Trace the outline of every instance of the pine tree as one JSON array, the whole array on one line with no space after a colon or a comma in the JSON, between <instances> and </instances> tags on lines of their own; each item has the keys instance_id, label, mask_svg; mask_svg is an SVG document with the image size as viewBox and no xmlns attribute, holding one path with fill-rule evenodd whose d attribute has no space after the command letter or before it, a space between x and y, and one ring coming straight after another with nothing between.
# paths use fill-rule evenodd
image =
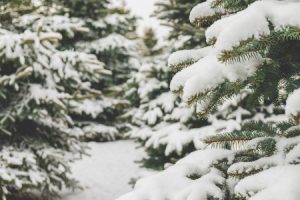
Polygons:
<instances>
[{"instance_id":1,"label":"pine tree","mask_svg":"<svg viewBox=\"0 0 300 200\"><path fill-rule=\"evenodd\" d=\"M253 112L246 110L238 103L242 97L237 97L231 102L226 102L222 109L223 113L219 112L207 119L200 120L196 118L196 113L192 110L188 110L184 104L180 100L170 93L168 87L172 74L176 69L170 70L166 68L166 58L170 53L166 47L160 47L159 44L154 45L158 40L154 38L154 33L150 28L145 30L143 39L144 49L143 54L144 60L142 61L140 70L128 81L128 96L135 107L139 108L130 112L134 113L131 123L139 127L128 134L141 143L141 145L146 147L147 155L141 162L144 167L161 170L193 151L202 147L202 143L197 141L206 135L225 130L229 131L239 129L241 121L239 118L253 118ZM184 27L187 25L187 20L182 19L185 15L181 16L187 6L191 10L193 3L186 2L181 7L179 1L172 1L172 2L157 4L162 10L160 14L156 13L160 18L165 20L170 16L170 23L175 23L175 21L181 21ZM193 35L201 43L195 43L193 39L185 40L185 43L174 41L175 37L179 39L180 35L176 28L182 27L181 23L179 26L171 26L172 30L169 38L174 47L181 49L185 45L196 47L204 43L203 37L195 36L193 32L183 32L185 37L192 38ZM235 112L237 108L241 113ZM173 12L178 14L173 16ZM179 16L182 18L176 19Z\"/></svg>"},{"instance_id":2,"label":"pine tree","mask_svg":"<svg viewBox=\"0 0 300 200\"><path fill-rule=\"evenodd\" d=\"M190 20L194 25L203 26L210 25L205 34L209 46L201 49L180 51L173 54L169 59L169 66L179 71L173 78L171 82L171 90L181 95L184 101L191 105L195 106L200 116L212 116L217 112L222 111L219 106L236 96L243 97L239 104L254 112L254 120L240 118L242 123L240 128L233 131L217 132L213 135L204 137L202 140L207 146L178 161L175 165L156 175L137 182L136 190L120 198L124 200L131 199L192 199L235 199L278 200L282 199L295 200L299 198L298 188L300 175L299 156L299 81L299 30L300 26L299 15L300 4L296 2L282 1L255 1L209 0L194 7L190 14ZM261 110L266 109L271 115L260 115ZM286 115L278 115L284 110ZM241 113L241 109L234 112Z\"/></svg>"},{"instance_id":3,"label":"pine tree","mask_svg":"<svg viewBox=\"0 0 300 200\"><path fill-rule=\"evenodd\" d=\"M200 29L195 27L191 25L188 19L189 14L192 8L200 2L203 2L203 0L199 1L200 0L160 0L156 5L156 9L153 15L163 22L161 24L170 28L170 33L168 36L168 41L177 41L174 45L174 49L180 49L193 48L197 46L201 46L205 45L205 34L204 36L205 27Z\"/></svg>"},{"instance_id":4,"label":"pine tree","mask_svg":"<svg viewBox=\"0 0 300 200\"><path fill-rule=\"evenodd\" d=\"M78 139L85 134L76 124L73 119L71 105L76 102L102 94L99 90L91 87L91 83L108 73L104 66L95 55L74 51L57 49L59 42L62 38L61 34L52 29L45 27L40 27L34 31L35 27L26 23L27 28L23 30L18 24L26 17L33 17L33 13L42 11L49 8L42 4L31 4L30 0L26 6L17 1L2 1L0 6L1 10L0 49L0 132L1 141L0 156L0 188L1 199L24 199L26 193L42 193L44 199L50 199L58 197L58 192L64 188L77 188L77 181L72 178L69 164L84 153L85 148ZM79 30L84 29L67 17L62 18L66 24L53 24L49 23L59 19L55 16L46 16L40 15L41 20L48 20L48 27L55 27L67 30L72 26ZM55 25L66 25L64 28Z\"/></svg>"},{"instance_id":5,"label":"pine tree","mask_svg":"<svg viewBox=\"0 0 300 200\"><path fill-rule=\"evenodd\" d=\"M122 2L114 3L107 1L102 1L90 0L88 4L82 5L82 1L75 1L77 6L69 8L75 13L69 15L77 17L77 7L81 7L82 13L86 13L84 17L80 17L85 20L85 25L91 30L89 35L78 39L75 48L88 53L92 53L96 55L98 59L105 63L106 67L112 72L111 76L107 77L94 86L102 90L104 97L95 104L99 105L103 105L103 111L99 113L95 119L93 120L86 118L84 121L85 130L94 130L93 134L86 139L91 140L109 140L121 137L121 133L128 131L128 124L118 118L127 111L130 103L124 99L123 94L122 87L131 76L132 71L136 71L137 53L139 50L136 39L136 17L132 15ZM97 14L90 13L91 3L94 6ZM99 122L104 124L99 126ZM97 127L95 130L95 122Z\"/></svg>"},{"instance_id":6,"label":"pine tree","mask_svg":"<svg viewBox=\"0 0 300 200\"><path fill-rule=\"evenodd\" d=\"M222 108L223 113L219 112L216 113L208 119L202 119L200 120L196 118L196 113L191 110L187 109L185 105L169 91L168 87L172 74L176 69L170 70L166 68L166 57L171 53L164 47L160 47L155 37L154 32L151 28L147 28L143 37L142 36L144 47L143 55L144 59L142 62L140 70L128 82L128 95L129 99L137 109L132 109L133 117L130 123L139 127L128 134L142 144L146 149L147 155L141 162L144 167L161 170L193 151L202 147L202 143L197 141L206 135L225 130L229 131L240 129L241 119L250 119L254 117L253 111L244 109L240 102L243 97L237 97L231 102L228 100ZM185 2L184 6L179 6L179 2L172 2L168 4L157 4L166 9L157 16L168 16L175 21L175 17L169 13L183 13L185 7L191 8L191 3ZM179 39L180 35L174 26L169 38L171 43L177 48L182 48L182 45L199 46L199 43L192 43L193 40L187 40L185 45L177 41L174 42L175 36ZM185 37L193 37L193 32L184 32ZM186 20L181 19L184 15L179 17L181 22L186 24ZM261 110L267 114L271 114L265 109ZM201 44L204 42L202 37ZM198 38L198 42L201 38Z\"/></svg>"},{"instance_id":7,"label":"pine tree","mask_svg":"<svg viewBox=\"0 0 300 200\"><path fill-rule=\"evenodd\" d=\"M127 125L117 118L124 113L128 107L129 102L123 99L121 87L130 78L131 72L135 67L135 53L138 49L135 39L136 19L122 4L114 4L106 0L90 0L86 1L70 0L67 1L45 1L46 7L23 17L17 23L19 29L25 28L30 25L35 30L42 29L59 32L64 36L58 47L61 50L75 50L96 55L98 59L105 63L107 69L111 70L111 75L92 80L91 87L97 90L101 90L103 94L96 94L89 98L83 98L79 101L71 102L72 117L77 125L87 133L81 138L86 141L101 141L114 140L121 137L121 133L127 131Z\"/></svg>"},{"instance_id":8,"label":"pine tree","mask_svg":"<svg viewBox=\"0 0 300 200\"><path fill-rule=\"evenodd\" d=\"M168 86L171 76L170 72L166 68L166 59L169 54L165 47L161 47L152 28L146 28L140 46L143 46L142 57L139 69L127 83L125 91L127 91L125 95L132 104L132 108L123 118L127 118L132 125L131 130L128 135L133 138L144 146L148 155L140 161L143 167L159 170L164 169L165 165L173 163L187 153L196 149L193 143L193 137L188 133L188 127L196 126L196 121L192 111L181 104L178 98L169 91ZM180 141L174 140L178 135L184 137L186 132L186 139L184 143L179 144Z\"/></svg>"},{"instance_id":9,"label":"pine tree","mask_svg":"<svg viewBox=\"0 0 300 200\"><path fill-rule=\"evenodd\" d=\"M143 46L141 58L143 56L138 72L127 82L126 95L131 103L132 102L131 106L138 108L131 110L128 114L132 119L128 121L135 127L130 131L129 135L146 147L147 156L141 162L144 167L161 170L166 166L177 161L188 153L195 150L197 145L194 141L198 134L192 136L192 132L196 132L196 128L208 123L205 120L201 121L197 120L193 111L188 109L169 91L168 86L171 79L172 72L165 67L167 63L166 59L171 52L165 47L160 46L152 28L146 28L142 37L142 41L140 46ZM169 1L167 2L160 2L156 5L158 11L153 14L162 20L164 25L169 26L172 30L168 38L170 42L174 43L175 39L179 40L183 36L182 42L176 41L175 49L178 49L195 44L191 41L195 38L199 41L204 41L203 32L195 37L193 30L195 30L187 21L185 17L187 14L186 9L191 9L196 1L191 1L185 2L183 6L179 6L179 1ZM186 138L183 143L175 139L177 136ZM175 25L175 21L180 21L180 24ZM164 103L169 99L170 103Z\"/></svg>"}]
</instances>

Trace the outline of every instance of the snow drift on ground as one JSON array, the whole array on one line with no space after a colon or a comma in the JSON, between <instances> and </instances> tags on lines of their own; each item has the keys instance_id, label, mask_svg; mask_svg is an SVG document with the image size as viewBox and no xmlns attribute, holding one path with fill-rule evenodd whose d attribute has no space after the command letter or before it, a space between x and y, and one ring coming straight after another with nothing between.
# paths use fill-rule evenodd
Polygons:
<instances>
[{"instance_id":1,"label":"snow drift on ground","mask_svg":"<svg viewBox=\"0 0 300 200\"><path fill-rule=\"evenodd\" d=\"M132 189L128 182L139 174L141 169L138 166L134 161L139 160L143 157L144 152L140 149L136 149L136 146L133 141L115 141L117 142L99 143L89 143L90 150L87 152L92 156L88 157L85 157L81 160L73 164L72 169L75 178L80 181L81 185L84 189L83 191L69 192L65 192L62 196L62 200L113 200Z\"/></svg>"}]
</instances>

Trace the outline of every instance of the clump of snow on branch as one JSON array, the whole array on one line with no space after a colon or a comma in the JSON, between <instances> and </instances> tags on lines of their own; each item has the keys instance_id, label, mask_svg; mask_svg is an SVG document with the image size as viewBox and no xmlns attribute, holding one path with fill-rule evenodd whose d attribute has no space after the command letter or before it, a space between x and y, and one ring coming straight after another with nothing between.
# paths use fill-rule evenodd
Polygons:
<instances>
[{"instance_id":1,"label":"clump of snow on branch","mask_svg":"<svg viewBox=\"0 0 300 200\"><path fill-rule=\"evenodd\" d=\"M188 156L178 161L176 165L170 167L164 171L152 176L144 178L138 181L134 189L136 190L117 199L120 200L137 200L145 198L150 200L161 199L169 199L184 200L189 198L202 199L206 199L210 196L211 197L223 198L222 190L216 185L223 185L225 182L222 172L212 167L215 161L227 159L230 163L234 157L231 151L227 151L215 149L211 150L197 151L192 153ZM200 177L196 179L190 178L196 176Z\"/></svg>"},{"instance_id":2,"label":"clump of snow on branch","mask_svg":"<svg viewBox=\"0 0 300 200\"><path fill-rule=\"evenodd\" d=\"M299 172L300 168L297 164L297 166L288 166L276 167L248 177L240 181L237 185L235 189L235 193L248 199L255 200L280 200L284 199L293 200L298 200L300 193L297 187L299 184L300 176Z\"/></svg>"},{"instance_id":3,"label":"clump of snow on branch","mask_svg":"<svg viewBox=\"0 0 300 200\"><path fill-rule=\"evenodd\" d=\"M235 63L222 63L218 60L220 52L224 50L230 50L235 46L239 45L241 40L242 41L246 40L252 37L259 38L263 35L270 35L269 21L275 26L275 30L280 30L289 26L300 26L300 22L297 17L300 4L296 2L285 3L273 1L264 1L262 2L256 2L252 4L246 9L237 13L237 14L225 17L219 20L207 29L206 34L207 40L216 39L216 43L202 59L201 54L197 54L199 60L189 67L182 70L175 75L172 80L170 85L171 91L178 91L183 90L183 99L187 101L196 96L204 93L207 91L214 89L220 84L226 81L231 81L244 80L248 77L254 74L257 69L264 61L261 56L257 56L248 60ZM191 51L186 51L176 52L170 56L169 65L171 66L184 61L188 62L192 59L195 60L194 52L195 50ZM191 14L194 16L197 9ZM202 4L208 4L206 2Z\"/></svg>"},{"instance_id":4,"label":"clump of snow on branch","mask_svg":"<svg viewBox=\"0 0 300 200\"><path fill-rule=\"evenodd\" d=\"M77 44L78 48L83 50L87 52L93 52L97 53L112 49L120 49L124 53L129 54L129 53L137 50L137 47L135 42L119 34L115 33L113 34L111 34L106 37L95 40L92 43L88 42L80 42Z\"/></svg>"},{"instance_id":5,"label":"clump of snow on branch","mask_svg":"<svg viewBox=\"0 0 300 200\"><path fill-rule=\"evenodd\" d=\"M187 68L183 69L174 76L170 84L171 91L177 91L183 88L183 98L186 102L192 97L203 93L209 90L215 89L218 85L222 83L226 80L233 81L239 80L243 80L254 73L258 65L262 63L262 58L258 59L254 58L247 61L230 65L223 64L219 62L216 55L211 54L201 59L197 62Z\"/></svg>"},{"instance_id":6,"label":"clump of snow on branch","mask_svg":"<svg viewBox=\"0 0 300 200\"><path fill-rule=\"evenodd\" d=\"M37 31L41 29L42 31L49 32L59 32L70 38L74 37L76 32L87 32L90 30L89 29L85 27L85 25L84 21L78 18L72 18L65 16L58 15L50 16L45 16L37 14L28 14L20 17L21 18L14 19L14 22L17 27L22 28L30 27L32 31Z\"/></svg>"},{"instance_id":7,"label":"clump of snow on branch","mask_svg":"<svg viewBox=\"0 0 300 200\"><path fill-rule=\"evenodd\" d=\"M168 60L168 64L171 68L175 67L176 69L176 66L181 65L185 63L193 63L206 56L212 49L212 47L207 47L203 48L195 50L184 50L178 51L170 55Z\"/></svg>"},{"instance_id":8,"label":"clump of snow on branch","mask_svg":"<svg viewBox=\"0 0 300 200\"><path fill-rule=\"evenodd\" d=\"M212 3L213 5L214 0L208 0L204 2L199 4L192 9L190 13L190 17L189 18L191 23L196 23L197 19L212 17L216 15L216 14L220 14L224 13L224 12L223 8L220 7L212 8Z\"/></svg>"},{"instance_id":9,"label":"clump of snow on branch","mask_svg":"<svg viewBox=\"0 0 300 200\"><path fill-rule=\"evenodd\" d=\"M278 31L288 26L294 26L299 27L300 25L299 15L300 3L298 2L292 2L268 1L257 1L252 4L246 9L228 17L225 17L215 23L207 29L206 33L206 37L208 41L216 37L216 42L215 47L218 51L227 50L231 50L233 46L238 46L240 42L248 39L252 37L259 39L262 35L269 35L271 31L269 25L270 21L274 25L274 29Z\"/></svg>"},{"instance_id":10,"label":"clump of snow on branch","mask_svg":"<svg viewBox=\"0 0 300 200\"><path fill-rule=\"evenodd\" d=\"M294 116L298 116L300 113L300 89L298 89L296 90L288 96L288 98L286 104L285 110L287 115Z\"/></svg>"},{"instance_id":11,"label":"clump of snow on branch","mask_svg":"<svg viewBox=\"0 0 300 200\"><path fill-rule=\"evenodd\" d=\"M100 124L93 123L89 123L88 125L83 126L84 138L84 140L90 141L88 140L95 141L111 141L116 140L117 136L121 136L119 135L119 131L114 127L104 125Z\"/></svg>"}]
</instances>

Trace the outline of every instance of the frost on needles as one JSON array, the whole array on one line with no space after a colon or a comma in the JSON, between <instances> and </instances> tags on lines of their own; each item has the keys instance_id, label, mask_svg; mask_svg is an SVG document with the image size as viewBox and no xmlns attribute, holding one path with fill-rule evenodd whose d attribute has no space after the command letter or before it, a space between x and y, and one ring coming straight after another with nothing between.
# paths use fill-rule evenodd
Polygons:
<instances>
[{"instance_id":1,"label":"frost on needles","mask_svg":"<svg viewBox=\"0 0 300 200\"><path fill-rule=\"evenodd\" d=\"M199 149L156 175L143 178L137 182L133 191L119 198L118 200L151 200L170 199L174 200L223 199L280 200L284 199L295 200L299 198L299 184L300 132L299 123L300 113L299 88L300 16L300 3L296 1L255 1L209 0L198 5L191 10L190 21L198 27L208 27L205 34L209 46L202 49L185 50L173 53L169 59L169 66L179 72L173 77L170 87L173 92L180 95L187 104L194 106L201 117L207 117L211 119L218 113L230 120L230 114L226 115L222 109L236 98L240 99L230 112L235 114L235 120L239 122L239 126L230 131L215 130L209 135L205 135L206 131L198 138L203 144ZM241 117L247 115L247 118Z\"/></svg>"}]
</instances>

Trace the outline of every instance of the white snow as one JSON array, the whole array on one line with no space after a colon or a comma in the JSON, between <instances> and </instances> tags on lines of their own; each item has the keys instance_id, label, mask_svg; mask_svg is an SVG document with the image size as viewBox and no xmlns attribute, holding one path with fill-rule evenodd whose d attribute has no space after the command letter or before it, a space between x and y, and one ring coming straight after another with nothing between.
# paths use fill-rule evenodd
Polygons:
<instances>
[{"instance_id":1,"label":"white snow","mask_svg":"<svg viewBox=\"0 0 300 200\"><path fill-rule=\"evenodd\" d=\"M102 139L102 137L104 141L112 141L116 140L116 137L120 135L119 131L114 127L104 125L102 124L89 122L88 125L84 126L82 129L84 133L84 137L88 139L91 138L92 141L97 138Z\"/></svg>"},{"instance_id":2,"label":"white snow","mask_svg":"<svg viewBox=\"0 0 300 200\"><path fill-rule=\"evenodd\" d=\"M263 35L268 35L270 32L269 21L275 26L275 30L279 30L288 26L300 26L299 13L300 3L296 2L260 1L252 4L246 9L233 15L220 19L207 29L206 33L206 37L208 41L214 38L216 39L216 43L212 49L207 55L202 56L200 50L183 51L177 52L170 56L169 61L170 65L187 62L197 61L189 67L184 69L176 74L171 81L170 87L172 91L178 91L183 89L183 98L186 102L192 97L214 89L226 80L231 81L243 80L254 73L256 69L264 60L259 56L252 58L247 61L233 64L224 64L219 61L219 53L225 50L230 50L235 46L239 45L241 41L247 40L252 37L259 38ZM195 7L191 13L192 20L203 15L208 15L212 13L199 12L206 6L212 1L208 1Z\"/></svg>"},{"instance_id":3,"label":"white snow","mask_svg":"<svg viewBox=\"0 0 300 200\"><path fill-rule=\"evenodd\" d=\"M150 78L146 79L146 77L139 77L141 78L140 83L141 87L138 88L138 91L137 91L140 97L142 102L149 101L148 97L149 93L153 92L154 91L159 91L161 89L168 88L168 84L167 83L163 81L163 82L155 78ZM164 102L163 100L162 102ZM155 102L154 104L156 104Z\"/></svg>"},{"instance_id":4,"label":"white snow","mask_svg":"<svg viewBox=\"0 0 300 200\"><path fill-rule=\"evenodd\" d=\"M191 97L204 93L205 91L215 89L218 85L222 83L226 80L232 81L243 80L254 73L258 65L262 62L262 58L253 58L248 60L244 62L227 65L219 62L216 55L212 53L211 54L201 59L189 67L182 70L175 75L170 83L170 87L172 91L177 91L183 88L183 98L186 102Z\"/></svg>"},{"instance_id":5,"label":"white snow","mask_svg":"<svg viewBox=\"0 0 300 200\"><path fill-rule=\"evenodd\" d=\"M173 166L155 175L140 179L135 186L135 190L117 199L118 200L139 200L143 199L152 200L161 200L170 199L174 200L199 199L207 200L208 195L221 198L223 197L221 190L217 185L220 184L224 184L224 178L222 173L218 170L212 167L213 163L217 160L227 159L230 163L233 158L233 152L228 150L214 149L209 150L202 150L194 152L179 161ZM189 177L195 175L200 177L194 180Z\"/></svg>"},{"instance_id":6,"label":"white snow","mask_svg":"<svg viewBox=\"0 0 300 200\"><path fill-rule=\"evenodd\" d=\"M288 98L286 104L285 111L287 115L296 116L300 114L300 89L298 89L296 90L288 96Z\"/></svg>"},{"instance_id":7,"label":"white snow","mask_svg":"<svg viewBox=\"0 0 300 200\"><path fill-rule=\"evenodd\" d=\"M189 18L191 23L193 23L198 19L202 18L211 17L219 13L223 13L224 11L221 7L213 8L212 9L211 4L215 1L213 0L208 0L204 2L199 4L192 9L190 13L190 17Z\"/></svg>"},{"instance_id":8,"label":"white snow","mask_svg":"<svg viewBox=\"0 0 300 200\"><path fill-rule=\"evenodd\" d=\"M64 103L61 101L62 99L70 97L71 96L65 93L60 93L56 90L44 88L40 85L36 84L31 84L30 86L30 90L31 98L35 100L35 101L38 105L42 102L50 102L54 103L63 107L65 107Z\"/></svg>"},{"instance_id":9,"label":"white snow","mask_svg":"<svg viewBox=\"0 0 300 200\"><path fill-rule=\"evenodd\" d=\"M175 52L171 54L168 60L168 63L169 67L170 67L182 64L187 62L188 61L191 63L193 63L204 57L209 54L209 53L212 49L213 48L209 46L204 48L193 50L183 50Z\"/></svg>"},{"instance_id":10,"label":"white snow","mask_svg":"<svg viewBox=\"0 0 300 200\"><path fill-rule=\"evenodd\" d=\"M105 107L107 107L106 102L102 100L90 99L84 99L86 100L78 101L70 101L70 105L75 108L71 110L74 111L72 112L79 114L85 114L90 116L95 119L96 118L102 113L103 113Z\"/></svg>"},{"instance_id":11,"label":"white snow","mask_svg":"<svg viewBox=\"0 0 300 200\"><path fill-rule=\"evenodd\" d=\"M163 118L163 113L161 109L158 107L151 109L144 113L144 115L142 119L148 123L146 124L153 125L158 122L158 121L162 116Z\"/></svg>"},{"instance_id":12,"label":"white snow","mask_svg":"<svg viewBox=\"0 0 300 200\"><path fill-rule=\"evenodd\" d=\"M219 106L219 112L209 116L208 119L209 125L196 128L197 127L192 128L188 126L189 120L191 120L194 113L193 109L189 108L184 103L169 105L171 110L164 108L163 101L170 103L172 99L173 95L169 92L163 94L156 99L147 104L146 111L139 109L133 111L133 117L136 124L142 124L144 123L137 123L142 119L149 125L149 122L154 122L150 124L155 126L149 127L141 125L141 128L135 128L126 135L131 138L144 141L146 148L157 148L160 146L165 146L165 155L169 155L171 153L176 153L180 155L185 146L193 145L195 149L202 149L208 146L202 141L207 137L226 132L230 132L236 130L240 130L242 122L247 118L250 120L249 116L250 112L238 106L239 102L246 97L252 91L246 90L239 95L234 96L232 99L229 99ZM158 115L154 113L155 108L158 110L163 110L158 113L165 112L164 116ZM265 117L264 115L260 119L264 121ZM270 113L274 113L272 109L269 109ZM149 116L149 112L154 115Z\"/></svg>"},{"instance_id":13,"label":"white snow","mask_svg":"<svg viewBox=\"0 0 300 200\"><path fill-rule=\"evenodd\" d=\"M207 29L206 34L207 42L213 38L217 39L215 46L217 50L230 50L234 46L239 45L240 41L246 40L252 37L259 38L263 35L267 35L270 33L269 22L270 22L275 26L275 30L279 30L285 27L290 26L294 26L299 27L300 25L299 11L300 7L300 2L294 2L266 1L257 1L252 4L246 9L235 14L217 21L211 26Z\"/></svg>"},{"instance_id":14,"label":"white snow","mask_svg":"<svg viewBox=\"0 0 300 200\"><path fill-rule=\"evenodd\" d=\"M84 21L78 18L70 18L66 16L52 15L54 16L45 16L37 14L34 14L30 13L32 14L27 14L22 16L19 18L13 20L13 22L16 26L23 27L31 27L32 32L33 31L38 31L41 27L43 31L48 32L64 32L68 35L67 36L71 38L75 36L75 32L86 32L90 31L88 29L84 27Z\"/></svg>"},{"instance_id":15,"label":"white snow","mask_svg":"<svg viewBox=\"0 0 300 200\"><path fill-rule=\"evenodd\" d=\"M232 164L234 154L240 150L234 146L232 151L223 149L210 149L200 146L207 149L197 151L180 160L176 164L153 176L144 178L138 181L133 191L119 198L118 200L190 200L199 199L204 200L211 196L224 200L224 192L217 186L225 182L224 175L212 166L218 159L226 159L229 166L227 173L231 175L256 173L261 170L265 171L228 184L230 189L245 199L254 200L277 200L282 199L295 200L299 199L299 166L291 166L291 164L299 164L300 147L299 142L300 136L289 138L281 135L266 137L262 134L259 138L254 139L244 145L247 149L260 151L260 143L267 139L274 139L275 146L274 155L247 162L236 161ZM284 1L267 0L254 2L244 10L233 15L229 14L213 24L206 32L207 40L216 39L216 43L209 52L202 55L201 50L183 51L174 53L169 59L169 65L174 66L187 63L192 65L179 72L173 77L170 87L174 92L183 90L183 99L187 101L193 97L210 91L226 81L233 82L245 79L252 75L265 60L260 56L254 57L242 62L224 64L219 61L220 51L231 50L241 42L251 38L259 39L263 35L267 35L271 33L270 22L274 27L276 31L292 26L300 27L299 13L300 7L299 1L290 2ZM152 130L145 128L140 133L146 141L146 147L157 147L162 144L166 146L165 155L175 152L180 153L184 145L197 139L204 140L200 136L196 138L197 133L202 135L199 129L195 129L196 133L190 134L192 129L177 124L168 127L166 123L161 123ZM218 115L209 117L209 121L214 125L205 131L213 134L240 129L241 123L245 122L244 116L248 116L249 120L257 119L268 121L273 121L285 119L282 115L274 117L273 105L261 109L272 114L268 117L263 111L251 117L253 113L238 106L238 102L246 96L242 94L220 107L220 113L227 120L218 120ZM190 17L192 22L199 18L216 15L218 11L209 8L212 1L208 1L194 8ZM296 116L300 114L300 88L290 95L287 101L286 114ZM284 131L284 135L299 129L299 125ZM194 180L189 177L195 174ZM164 118L157 114L158 118ZM252 91L247 91L247 95Z\"/></svg>"},{"instance_id":16,"label":"white snow","mask_svg":"<svg viewBox=\"0 0 300 200\"><path fill-rule=\"evenodd\" d=\"M80 181L84 189L83 191L69 192L65 192L61 195L63 200L114 200L119 196L131 190L131 186L128 183L130 179L138 176L141 170L134 161L141 159L144 154L141 149L135 149L136 147L133 141L115 141L117 142L97 143L87 143L90 148L88 152L92 157L85 157L81 160L73 164L72 171L76 179Z\"/></svg>"},{"instance_id":17,"label":"white snow","mask_svg":"<svg viewBox=\"0 0 300 200\"><path fill-rule=\"evenodd\" d=\"M299 185L300 183L300 165L294 166L284 166L272 168L252 176L247 177L239 182L235 188L235 192L250 200L298 200L300 195Z\"/></svg>"},{"instance_id":18,"label":"white snow","mask_svg":"<svg viewBox=\"0 0 300 200\"><path fill-rule=\"evenodd\" d=\"M115 33L111 34L106 37L95 40L91 43L92 42L79 42L76 46L85 51L93 51L97 53L102 52L106 50L118 48L125 52L123 53L129 54L133 51L137 51L136 42L125 37L119 34Z\"/></svg>"}]
</instances>

